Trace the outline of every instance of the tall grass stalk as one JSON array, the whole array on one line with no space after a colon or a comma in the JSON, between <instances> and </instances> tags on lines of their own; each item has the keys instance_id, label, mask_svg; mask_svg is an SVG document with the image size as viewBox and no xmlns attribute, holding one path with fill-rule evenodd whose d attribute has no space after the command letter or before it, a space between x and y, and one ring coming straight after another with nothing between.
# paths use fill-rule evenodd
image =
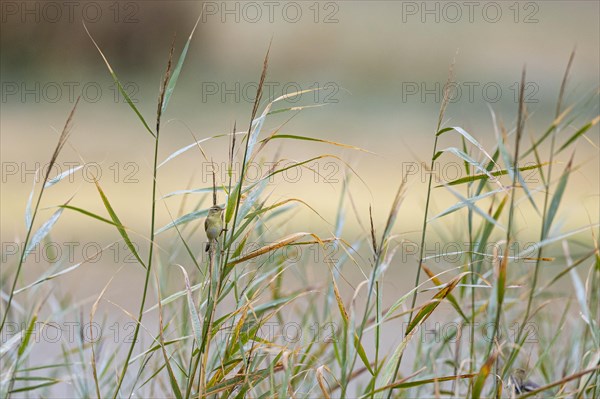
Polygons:
<instances>
[{"instance_id":1,"label":"tall grass stalk","mask_svg":"<svg viewBox=\"0 0 600 399\"><path fill-rule=\"evenodd\" d=\"M423 263L423 258L425 246L429 209L432 191L433 173L438 152L437 148L440 130L442 125L446 108L449 102L450 96L451 84L453 80L453 72L454 64L452 64L449 70L449 76L444 88L442 103L439 112L431 158L429 169L429 175L423 220L421 228L421 235L419 252L419 256L414 286L416 289L420 282L420 276ZM408 326L412 322L418 294L417 290L415 289L411 302L409 318L408 319ZM395 366L392 380L395 380L400 369L404 352L402 352L399 357ZM393 388L389 388L387 395L388 399L391 397Z\"/></svg>"},{"instance_id":2,"label":"tall grass stalk","mask_svg":"<svg viewBox=\"0 0 600 399\"><path fill-rule=\"evenodd\" d=\"M471 308L469 328L470 326L469 351L470 356L469 367L469 374L472 374L474 369L476 366L475 341L473 338L475 335L475 316L476 312L475 307L475 296L476 294L475 285L477 281L474 260L473 251L469 250L468 258L469 266L471 273L470 279L471 283L471 301L470 306ZM468 225L469 249L473 248L474 241L473 236L473 213L472 209L468 209ZM467 392L468 397L473 384L469 383L469 388ZM470 194L471 189L471 184L468 184L468 190ZM469 171L469 166L467 165L466 170Z\"/></svg>"},{"instance_id":3,"label":"tall grass stalk","mask_svg":"<svg viewBox=\"0 0 600 399\"><path fill-rule=\"evenodd\" d=\"M270 43L269 45L264 60L260 79L258 85L246 137L243 159L241 164L240 179L235 191L236 196L234 197L235 203L235 207L231 229L230 240L234 239L235 235L237 218L241 201L243 184L245 177L249 148L249 144L251 140L253 132L253 126L259 122L255 120L262 97L262 91L266 76L268 67L268 62L270 47ZM225 258L223 266L227 267L233 242L229 241L227 247L227 254ZM231 195L231 190L229 194Z\"/></svg>"},{"instance_id":4,"label":"tall grass stalk","mask_svg":"<svg viewBox=\"0 0 600 399\"><path fill-rule=\"evenodd\" d=\"M59 139L48 165L32 214L27 226L26 235L13 281L9 294L6 306L0 327L0 332L4 330L5 323L9 314L16 288L22 268L24 262L31 249L29 248L31 235L37 217L40 204L46 187L49 181L49 177L52 169L62 149L68 140L70 133L74 114L81 97L78 97L66 121Z\"/></svg>"},{"instance_id":5,"label":"tall grass stalk","mask_svg":"<svg viewBox=\"0 0 600 399\"><path fill-rule=\"evenodd\" d=\"M158 165L158 155L161 123L161 119L165 102L165 97L171 74L171 66L174 46L174 42L170 49L167 67L158 98L154 146L153 165L153 173L151 199L152 199L150 221L149 247L148 258L146 265L146 272L143 290L137 319L132 340L123 365L123 368L119 376L113 397L113 399L117 398L124 379L126 375L131 357L138 339L139 332L143 317L152 268L155 232L156 212L156 197Z\"/></svg>"},{"instance_id":6,"label":"tall grass stalk","mask_svg":"<svg viewBox=\"0 0 600 399\"><path fill-rule=\"evenodd\" d=\"M551 226L547 225L550 195L550 190L552 182L552 171L554 162L556 137L557 133L560 129L558 125L552 129L548 163L547 176L544 180L544 196L542 214L542 223L540 231L540 241L544 241L548 236ZM533 276L523 320L517 333L514 347L509 358L508 367L514 362L515 357L520 349L521 342L526 324L529 320L531 309L536 291L539 275L539 271L541 264L543 255L544 247L540 246L538 249ZM559 120L562 112L562 104L568 78L575 54L575 48L570 55L561 84L556 107L555 116L555 120ZM502 375L506 375L507 369L505 369Z\"/></svg>"},{"instance_id":7,"label":"tall grass stalk","mask_svg":"<svg viewBox=\"0 0 600 399\"><path fill-rule=\"evenodd\" d=\"M520 150L521 137L523 132L525 120L525 107L524 96L526 73L525 66L522 71L521 81L519 91L518 114L515 138L515 148L512 169L513 178L510 193L510 203L506 236L505 243L506 247L502 258L498 267L496 288L497 292L495 321L493 325L493 332L487 352L487 356L491 355L494 345L499 344L500 338L499 334L501 329L499 327L506 286L506 267L509 261L509 250L511 243L514 218L515 202L517 184L519 171L518 166ZM500 390L496 388L495 391L497 399L500 397ZM496 360L496 375L498 375L498 364ZM498 384L498 379L494 378L495 386Z\"/></svg>"}]
</instances>

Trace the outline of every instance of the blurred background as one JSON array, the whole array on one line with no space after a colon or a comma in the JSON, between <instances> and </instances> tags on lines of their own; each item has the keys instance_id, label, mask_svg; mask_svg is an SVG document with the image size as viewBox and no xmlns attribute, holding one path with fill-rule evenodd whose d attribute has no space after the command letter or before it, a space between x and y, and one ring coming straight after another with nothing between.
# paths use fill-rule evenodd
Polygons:
<instances>
[{"instance_id":1,"label":"blurred background","mask_svg":"<svg viewBox=\"0 0 600 399\"><path fill-rule=\"evenodd\" d=\"M1 63L2 95L1 141L2 173L1 213L4 263L14 262L11 246L23 239L25 205L38 168L46 167L62 126L78 95L82 95L71 136L52 175L87 164L49 191L42 206L52 207L73 197L72 204L103 215L105 211L91 180L97 177L126 226L147 236L153 141L117 89L101 57L84 30L86 25L140 111L153 127L159 85L173 41L177 58L204 6L204 10L174 94L164 119L159 156L160 160L197 139L230 132L236 122L239 130L246 130L265 52L272 41L263 106L267 99L299 90L322 88L278 103L273 108L318 104L326 106L306 109L283 126L282 133L305 135L358 146L375 154L304 142L275 142L267 149L293 162L328 153L341 156L360 178L335 158L322 159L272 182L272 200L300 195L332 224L345 175L349 175L353 205L348 212L347 229L360 235L367 220L368 206L372 205L377 228L382 226L403 173L414 167L397 229L405 239L417 241L424 207L427 173L419 164L430 159L441 99L450 64L454 62L455 94L446 112L445 125L462 126L491 150L496 140L491 111L510 131L516 120L517 84L524 64L527 68L526 100L529 112L526 140L541 134L553 120L560 83L571 50L578 48L566 93L566 103L576 106L581 119L564 132L566 138L598 111L597 96L589 103L599 86L599 3L587 1L519 2L281 2L91 2L2 2ZM560 214L564 230L598 221L599 164L597 127L588 134L592 144L577 147L578 170L572 178ZM181 189L211 186L209 166L196 147L159 169L158 188L162 195ZM116 233L109 227L66 212L53 231L61 240L105 243ZM523 239L536 241L539 219L525 202L517 222ZM203 142L203 148L222 174L227 157L227 138ZM328 233L333 228L305 209L290 223L300 229ZM462 164L444 155L438 175L446 182L462 176ZM158 226L162 226L178 214L181 196L161 201ZM433 209L441 211L457 200L441 187L434 194ZM269 132L288 120L291 112L268 119L263 132ZM432 236L452 233L454 226L443 223L431 229ZM460 146L458 135L447 135L439 147ZM534 187L540 178L534 170L524 177ZM562 153L558 160L567 161L570 154ZM267 172L257 165L256 176Z\"/></svg>"},{"instance_id":2,"label":"blurred background","mask_svg":"<svg viewBox=\"0 0 600 399\"><path fill-rule=\"evenodd\" d=\"M204 6L205 10L190 46L188 56L166 116L160 151L161 159L197 139L231 131L235 122L240 130L246 129L265 52L272 41L264 100L302 89L322 88L281 102L274 108L319 103L327 106L305 110L287 124L282 131L342 142L372 151L376 155L298 142L279 148L285 158L298 161L326 152L343 156L367 185L354 178L352 187L358 213L364 220L369 203L382 224L404 170L429 159L448 66L455 61L456 94L447 111L445 124L462 126L491 150L495 140L491 111L510 130L516 119L517 84L524 64L527 68L526 100L530 111L526 136L539 135L553 120L560 83L571 49L578 48L565 98L589 116L597 114L598 103L586 104L599 87L599 4L587 1L519 2L286 2L123 2L7 2L2 4L1 67L2 91L1 148L2 164L2 241L12 241L23 234L23 213L37 167L47 165L54 144L77 95L82 96L71 138L53 175L89 163L58 189L50 190L47 205L62 202L77 192L74 202L87 209L103 210L90 178L96 175L121 213L127 213L126 225L146 231L150 189L152 140L116 88L101 57L83 28L85 23L138 108L152 126L158 89L173 39L177 58ZM278 180L278 195L300 194L329 220L337 205L337 194L346 171L345 165L331 158L313 165L322 177L308 170ZM579 226L598 219L598 166L597 145L576 148L582 167L573 178L562 213L567 226ZM196 148L159 170L159 189L163 194L183 188L205 186L207 165ZM400 228L403 234L420 228L427 172L421 168L411 178ZM206 152L220 165L227 160L226 140L206 142ZM447 156L440 161L455 163L437 172L447 181L460 176L455 160ZM441 211L456 199L439 188L433 205ZM76 215L65 215L58 227L72 233L82 220ZM287 114L267 120L265 131L277 127L291 116ZM525 211L520 222L536 224L535 217ZM459 145L458 135L441 142L441 146ZM588 133L593 143L598 144L598 129ZM565 136L581 126L577 120ZM535 186L535 171L528 177Z\"/></svg>"},{"instance_id":3,"label":"blurred background","mask_svg":"<svg viewBox=\"0 0 600 399\"><path fill-rule=\"evenodd\" d=\"M491 151L496 140L492 114L511 131L517 116L517 88L523 66L527 68L526 100L529 114L524 141L543 133L553 120L561 80L572 48L578 48L566 92L566 103L577 107L578 118L558 139L558 144L598 113L597 92L600 82L600 4L595 1L509 2L402 2L380 1L326 2L204 2L191 1L55 2L3 1L1 33L1 140L2 176L1 205L2 265L15 265L14 244L24 240L24 211L37 169L47 165L63 125L77 95L82 95L69 141L52 176L86 163L86 166L47 191L40 220L46 220L57 205L65 202L106 216L92 180L96 176L124 224L136 232L140 247L145 247L149 220L153 140L118 91L102 59L83 27L84 22L141 113L153 127L158 91L172 41L177 59L204 5L204 9L161 129L160 160L196 140L247 128L263 59L271 41L267 83L263 100L299 90L322 88L275 104L274 109L315 104L324 106L305 109L288 122L292 112L267 118L263 135L285 123L281 133L303 135L354 145L373 153L308 142L273 142L265 153L266 162L276 155L297 162L325 153L339 156L347 165L334 158L317 160L299 172L275 179L269 186L272 201L301 196L330 223L303 208L287 228L330 234L346 176L350 176L345 233L353 240L363 236L371 204L377 230L382 231L393 197L407 169L430 159L444 84L453 61L456 89L443 124L463 127ZM598 127L594 127L576 149L577 172L572 176L559 216L564 231L599 221L599 186ZM53 231L53 238L68 252L68 242L75 242L74 263L91 251L118 239L113 228L66 211ZM181 189L209 187L208 164L195 147L159 169L158 188L160 196ZM93 298L128 255L121 244L107 257L56 282L57 291ZM408 180L408 189L395 231L407 240L418 241L424 206L427 172L419 166ZM521 239L535 241L539 234L539 219L525 200L516 219ZM182 211L193 209L198 195L181 208L181 196L159 201L157 226L161 227ZM228 159L228 138L202 142L203 149L221 168ZM462 163L443 155L439 172L446 182L462 176ZM120 303L131 299L131 279L118 279L110 289L111 298ZM456 197L439 187L433 200L434 215L456 202ZM24 284L47 268L43 255L29 259ZM447 222L431 226L431 237L450 236L464 228ZM461 145L458 134L442 138L440 148ZM389 282L390 287L405 289L413 279ZM416 257L412 254L397 261L410 264L411 275ZM534 188L540 179L534 171L526 177ZM563 164L572 155L566 152L558 157ZM133 279L142 278L142 270L136 266ZM197 230L197 242L204 240L203 231ZM159 246L171 243L159 235ZM581 240L590 246L588 234Z\"/></svg>"}]
</instances>

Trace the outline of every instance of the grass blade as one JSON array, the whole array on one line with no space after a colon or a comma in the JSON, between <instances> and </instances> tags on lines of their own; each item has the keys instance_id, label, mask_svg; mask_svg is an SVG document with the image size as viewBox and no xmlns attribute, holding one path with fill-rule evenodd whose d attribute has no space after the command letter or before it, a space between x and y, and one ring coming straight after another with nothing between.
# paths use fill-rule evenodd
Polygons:
<instances>
[{"instance_id":1,"label":"grass blade","mask_svg":"<svg viewBox=\"0 0 600 399\"><path fill-rule=\"evenodd\" d=\"M510 173L510 170L503 169L503 170L492 172L488 174L484 174L472 175L462 178L461 178L436 186L436 188L447 186L452 186L466 183L470 183L478 180L489 179L489 176L497 177L506 175ZM519 168L519 171L527 171L531 170L538 169L549 164L548 162L522 167Z\"/></svg>"},{"instance_id":2,"label":"grass blade","mask_svg":"<svg viewBox=\"0 0 600 399\"><path fill-rule=\"evenodd\" d=\"M188 275L185 269L182 265L177 265L181 269L184 276L185 288L185 292L187 299L190 316L192 320L192 326L197 347L202 347L202 329L199 315L197 311L195 306L190 283Z\"/></svg>"},{"instance_id":3,"label":"grass blade","mask_svg":"<svg viewBox=\"0 0 600 399\"><path fill-rule=\"evenodd\" d=\"M61 208L67 209L75 211L103 222L114 226L117 226L114 222L110 220L88 211L78 207L72 206L66 204L64 205L60 205Z\"/></svg>"},{"instance_id":4,"label":"grass blade","mask_svg":"<svg viewBox=\"0 0 600 399\"><path fill-rule=\"evenodd\" d=\"M119 91L133 111L134 111L148 132L156 139L156 135L151 129L144 118L139 111L127 93L124 89L117 76L107 59L96 42L91 35L85 23L83 23L84 28L86 32L92 41L94 45L99 52L109 71L114 81L117 86Z\"/></svg>"},{"instance_id":5,"label":"grass blade","mask_svg":"<svg viewBox=\"0 0 600 399\"><path fill-rule=\"evenodd\" d=\"M456 131L473 144L491 161L493 165L498 166L494 160L479 142L472 136L461 127L449 127L441 130L435 135L439 136L450 131Z\"/></svg>"},{"instance_id":6,"label":"grass blade","mask_svg":"<svg viewBox=\"0 0 600 399\"><path fill-rule=\"evenodd\" d=\"M474 384L471 399L479 399L483 390L484 385L489 375L499 353L500 352L495 352L490 356L481 368L478 373Z\"/></svg>"},{"instance_id":7,"label":"grass blade","mask_svg":"<svg viewBox=\"0 0 600 399\"><path fill-rule=\"evenodd\" d=\"M103 203L111 218L119 233L124 240L127 246L131 252L135 257L142 267L146 268L145 264L140 257L138 253L130 239L127 233L125 228L119 219L107 198L97 181L94 182L100 195Z\"/></svg>"},{"instance_id":8,"label":"grass blade","mask_svg":"<svg viewBox=\"0 0 600 399\"><path fill-rule=\"evenodd\" d=\"M84 165L81 165L74 168L70 168L52 179L49 180L45 183L44 187L46 188L50 187L64 179L64 178L69 176L78 170L82 169Z\"/></svg>"},{"instance_id":9,"label":"grass blade","mask_svg":"<svg viewBox=\"0 0 600 399\"><path fill-rule=\"evenodd\" d=\"M191 221L206 217L208 213L208 209L204 209L202 210L194 211L184 215L162 227L157 230L155 234L159 234L176 226L182 225L187 223Z\"/></svg>"},{"instance_id":10,"label":"grass blade","mask_svg":"<svg viewBox=\"0 0 600 399\"><path fill-rule=\"evenodd\" d=\"M468 163L486 175L489 179L493 181L493 176L486 168L482 163L478 162L473 159L467 154L461 150L455 147L450 147L445 149L438 151L435 155L433 159L435 160L441 156L444 153L448 152L453 154L460 158L464 161Z\"/></svg>"},{"instance_id":11,"label":"grass blade","mask_svg":"<svg viewBox=\"0 0 600 399\"><path fill-rule=\"evenodd\" d=\"M572 168L573 159L574 153L559 180L558 184L549 206L546 217L543 223L543 229L544 237L547 237L557 212L564 193L566 188L567 184Z\"/></svg>"},{"instance_id":12,"label":"grass blade","mask_svg":"<svg viewBox=\"0 0 600 399\"><path fill-rule=\"evenodd\" d=\"M25 253L25 259L29 255L34 248L36 246L46 237L56 222L57 222L63 211L63 209L59 209L39 228L33 236L31 240L28 244Z\"/></svg>"},{"instance_id":13,"label":"grass blade","mask_svg":"<svg viewBox=\"0 0 600 399\"><path fill-rule=\"evenodd\" d=\"M195 25L191 32L185 45L179 58L176 66L173 70L172 74L168 82L168 84L164 93L164 99L162 103L162 112L164 113L166 110L171 96L174 90L179 76L185 60L189 47L191 41L194 33L202 17L202 13L197 20Z\"/></svg>"},{"instance_id":14,"label":"grass blade","mask_svg":"<svg viewBox=\"0 0 600 399\"><path fill-rule=\"evenodd\" d=\"M575 133L557 150L557 154L561 152L568 147L587 131L597 124L600 120L600 116L598 116L595 118L590 122L585 125L581 128Z\"/></svg>"},{"instance_id":15,"label":"grass blade","mask_svg":"<svg viewBox=\"0 0 600 399\"><path fill-rule=\"evenodd\" d=\"M417 314L414 317L412 321L407 328L406 334L408 334L414 329L428 318L442 301L444 299L448 296L460 281L460 280L471 272L463 272L454 278L435 294L431 301L421 308Z\"/></svg>"}]
</instances>

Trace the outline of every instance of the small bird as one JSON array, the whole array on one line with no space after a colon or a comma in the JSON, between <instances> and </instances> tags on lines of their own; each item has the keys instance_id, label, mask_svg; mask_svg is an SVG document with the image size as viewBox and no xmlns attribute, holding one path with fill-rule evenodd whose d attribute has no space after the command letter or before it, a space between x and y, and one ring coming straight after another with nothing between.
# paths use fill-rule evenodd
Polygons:
<instances>
[{"instance_id":1,"label":"small bird","mask_svg":"<svg viewBox=\"0 0 600 399\"><path fill-rule=\"evenodd\" d=\"M217 240L223 230L223 208L217 205L214 205L209 209L207 217L205 221L205 229L208 240L205 250L207 252L209 251L211 243Z\"/></svg>"},{"instance_id":2,"label":"small bird","mask_svg":"<svg viewBox=\"0 0 600 399\"><path fill-rule=\"evenodd\" d=\"M534 391L536 389L540 386L534 383L529 380L526 380L526 373L524 369L518 368L514 369L508 381L508 388L511 393L512 397L514 397L523 393Z\"/></svg>"}]
</instances>

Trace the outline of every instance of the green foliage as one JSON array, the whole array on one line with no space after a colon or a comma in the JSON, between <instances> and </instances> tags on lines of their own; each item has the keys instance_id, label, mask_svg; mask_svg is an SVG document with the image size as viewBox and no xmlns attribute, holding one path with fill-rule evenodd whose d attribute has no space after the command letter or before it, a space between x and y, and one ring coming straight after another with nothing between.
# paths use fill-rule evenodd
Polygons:
<instances>
[{"instance_id":1,"label":"green foliage","mask_svg":"<svg viewBox=\"0 0 600 399\"><path fill-rule=\"evenodd\" d=\"M574 122L572 107L559 114L542 136L533 138L529 148L518 149L525 128L524 103L519 103L516 137L504 133L490 152L462 127L441 127L447 104L445 99L435 133L430 168L450 156L464 164L467 176L434 187L429 179L415 285L406 292L384 291L383 284L402 247L396 223L403 215L402 201L410 193L403 178L385 221L370 219L370 227L351 240L345 237L346 203L351 201L349 176L361 177L337 155L323 154L290 164L277 158L261 181L249 181L245 172L249 162L264 162L263 151L272 144L299 142L370 153L353 145L276 130L264 133L265 120L275 115L293 114L311 106L272 109L279 101L300 93L291 93L270 101L261 109L261 91L267 71L268 51L247 131L205 137L172 153L160 164L158 160L161 114L166 111L189 48L190 35L173 70L169 61L159 96L156 131L152 131L144 118L125 93L106 57L94 41L113 79L155 144L151 206L147 261L98 182L94 183L108 218L65 201L46 222L35 228L44 189L59 184L68 174L44 180L34 206L35 185L26 206L26 238L20 260L9 283L3 267L2 294L7 296L1 329L8 334L6 320L22 325L1 347L2 373L0 392L3 398L25 393L41 397L50 395L57 386L81 396L161 396L182 398L305 397L499 397L511 368L530 365L529 373L538 380L539 392L551 393L560 384L563 396L590 397L598 396L600 256L598 252L598 222L564 232L561 225L564 196L577 165L573 154L556 182L551 180L551 168L559 163L558 154L572 148L596 126L598 118L586 121L573 134L560 136L561 147L554 147L555 136ZM50 234L64 210L85 218L86 222L111 226L116 242L123 242L144 271L144 285L131 284L129 295L140 300L139 314L121 309L136 325L132 341L117 348L104 336L92 342L63 343L57 362L32 366L27 363L38 344L32 337L42 311L53 310L55 318L81 314L82 304L58 296L51 288L61 277L86 265L86 261L71 265L55 264L30 283L22 282L20 274L28 252ZM310 168L311 162L334 158L347 166L334 225L303 198L272 199L267 193L267 180L293 168ZM184 188L157 199L157 169L196 147L203 158L208 159L199 143L229 139L230 169L241 160L241 174L211 187ZM429 227L447 226L459 219L466 228L454 230L453 243L468 240L472 245L457 252L460 259L454 264L433 267L423 251ZM216 246L199 261L204 249L191 243L217 193L223 196L225 229ZM526 206L536 210L541 226L540 239L529 251L510 252L522 233L515 216ZM199 198L192 212L181 212L156 230L156 203L170 197L186 201L191 196ZM335 233L320 235L317 228L290 233L287 222L303 210L317 215ZM420 328L430 321L454 323L458 328L441 340L423 341ZM316 265L310 257L289 258L300 247L324 253L335 247L338 256ZM430 218L430 200L446 189L458 202ZM466 329L481 334L474 326L493 321L493 339L466 341ZM528 187L520 174L528 170L547 174L538 187ZM438 139L453 140L449 132L458 132L460 143L438 151ZM538 268L554 266L544 286L538 286ZM364 279L354 286L348 279L349 267L356 267ZM67 138L72 112L51 161L55 160ZM562 259L553 263L542 251L562 249ZM303 334L297 341L289 341L287 326L298 327ZM534 325L540 341L531 343L527 325ZM554 290L569 275L573 289ZM111 280L94 303L90 320L95 313ZM402 360L409 347L416 349L410 364ZM515 337L510 335L511 325L522 320ZM561 304L560 322L556 322L555 302ZM569 315L571 301L578 306L577 316ZM533 166L518 165L533 156ZM487 245L497 239L501 242L491 251ZM148 320L147 313L156 316L158 324ZM572 246L585 249L571 255ZM511 139L516 138L513 152L509 151ZM427 280L420 279L421 269L427 273ZM140 331L151 337L142 341ZM185 260L176 264L176 254ZM108 329L108 321L97 321Z\"/></svg>"}]
</instances>

